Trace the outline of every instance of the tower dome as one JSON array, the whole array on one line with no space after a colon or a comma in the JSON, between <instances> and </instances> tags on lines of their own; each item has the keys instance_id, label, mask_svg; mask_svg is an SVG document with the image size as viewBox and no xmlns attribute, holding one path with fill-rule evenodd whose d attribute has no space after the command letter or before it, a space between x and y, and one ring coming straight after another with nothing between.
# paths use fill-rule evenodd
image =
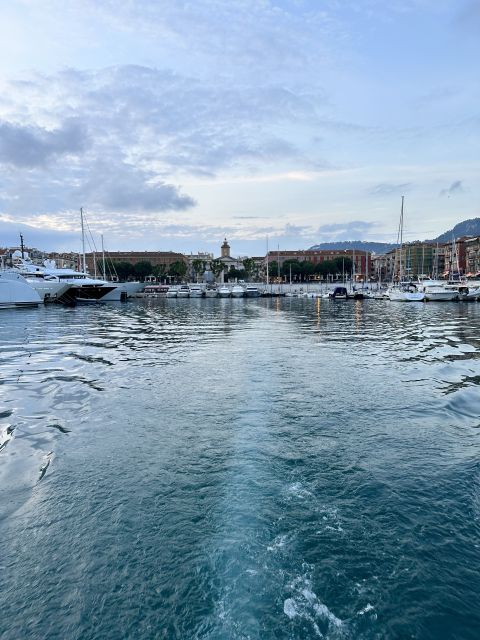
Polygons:
<instances>
[{"instance_id":1,"label":"tower dome","mask_svg":"<svg viewBox=\"0 0 480 640\"><path fill-rule=\"evenodd\" d=\"M226 237L221 247L221 257L230 257L230 246L228 243Z\"/></svg>"}]
</instances>

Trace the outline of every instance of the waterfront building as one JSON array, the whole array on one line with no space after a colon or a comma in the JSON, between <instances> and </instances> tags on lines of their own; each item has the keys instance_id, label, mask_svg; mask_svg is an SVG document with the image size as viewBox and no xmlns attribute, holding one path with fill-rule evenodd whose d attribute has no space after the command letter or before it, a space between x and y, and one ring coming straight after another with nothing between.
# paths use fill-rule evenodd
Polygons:
<instances>
[{"instance_id":1,"label":"waterfront building","mask_svg":"<svg viewBox=\"0 0 480 640\"><path fill-rule=\"evenodd\" d=\"M199 252L196 254L190 254L186 257L188 261L188 271L187 273L189 281L196 282L203 279L206 271L210 272L210 265L214 257L212 253L204 252Z\"/></svg>"},{"instance_id":2,"label":"waterfront building","mask_svg":"<svg viewBox=\"0 0 480 640\"><path fill-rule=\"evenodd\" d=\"M442 244L444 251L444 272L445 276L453 274L464 274L467 272L466 253L466 242L469 238L465 236L452 240L452 242Z\"/></svg>"},{"instance_id":3,"label":"waterfront building","mask_svg":"<svg viewBox=\"0 0 480 640\"><path fill-rule=\"evenodd\" d=\"M161 267L167 273L171 265L177 262L184 262L188 267L188 260L183 254L174 252L150 251L109 251L105 254L109 264L121 263L122 262L135 265L141 262L148 262L154 267ZM86 253L86 260L87 267L90 272L95 272L95 259L97 271L101 271L101 265L102 257L101 253Z\"/></svg>"},{"instance_id":4,"label":"waterfront building","mask_svg":"<svg viewBox=\"0 0 480 640\"><path fill-rule=\"evenodd\" d=\"M374 274L372 262L372 255L370 251L350 249L346 250L324 249L326 250L279 250L269 251L264 260L265 263L277 263L280 271L286 261L290 261L307 262L315 266L324 262L328 262L338 259L347 258L355 264L355 272L357 281L367 281L371 279ZM271 272L270 275L273 278L278 277L277 273Z\"/></svg>"},{"instance_id":5,"label":"waterfront building","mask_svg":"<svg viewBox=\"0 0 480 640\"><path fill-rule=\"evenodd\" d=\"M243 270L244 266L243 261L246 257L233 258L231 255L231 251L230 246L226 238L221 246L221 255L217 260L223 264L224 268L220 276L220 281L224 282L225 278L230 270Z\"/></svg>"},{"instance_id":6,"label":"waterfront building","mask_svg":"<svg viewBox=\"0 0 480 640\"><path fill-rule=\"evenodd\" d=\"M480 237L476 236L465 240L465 253L466 273L467 277L480 276Z\"/></svg>"}]
</instances>

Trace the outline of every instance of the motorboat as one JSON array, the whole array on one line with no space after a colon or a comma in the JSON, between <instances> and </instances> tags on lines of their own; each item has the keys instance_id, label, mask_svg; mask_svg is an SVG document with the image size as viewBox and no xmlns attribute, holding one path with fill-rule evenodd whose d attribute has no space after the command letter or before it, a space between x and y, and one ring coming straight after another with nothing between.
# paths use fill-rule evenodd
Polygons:
<instances>
[{"instance_id":1,"label":"motorboat","mask_svg":"<svg viewBox=\"0 0 480 640\"><path fill-rule=\"evenodd\" d=\"M27 281L20 273L11 270L0 271L0 309L6 309L38 306L44 301L39 294Z\"/></svg>"},{"instance_id":2,"label":"motorboat","mask_svg":"<svg viewBox=\"0 0 480 640\"><path fill-rule=\"evenodd\" d=\"M20 273L37 292L41 298L43 302L60 302L65 301L63 297L71 287L70 283L62 282L54 276L46 274L44 268L33 263L27 255L22 258L20 252L15 252L13 256L13 268Z\"/></svg>"},{"instance_id":3,"label":"motorboat","mask_svg":"<svg viewBox=\"0 0 480 640\"><path fill-rule=\"evenodd\" d=\"M208 285L205 291L205 297L210 298L214 298L218 297L218 291L216 287L210 285L209 287Z\"/></svg>"},{"instance_id":4,"label":"motorboat","mask_svg":"<svg viewBox=\"0 0 480 640\"><path fill-rule=\"evenodd\" d=\"M425 298L425 293L416 289L415 285L408 286L393 286L388 289L386 293L387 296L390 301L399 302L422 302Z\"/></svg>"},{"instance_id":5,"label":"motorboat","mask_svg":"<svg viewBox=\"0 0 480 640\"><path fill-rule=\"evenodd\" d=\"M42 266L36 265L28 258L14 259L14 268L24 277L31 282L41 279L44 286L46 282L55 283L60 283L69 287L59 296L57 296L57 301L66 303L87 302L97 302L116 288L115 283L110 283L104 280L93 278L86 272L80 272L73 269L65 268L57 268L54 260L45 260Z\"/></svg>"},{"instance_id":6,"label":"motorboat","mask_svg":"<svg viewBox=\"0 0 480 640\"><path fill-rule=\"evenodd\" d=\"M346 300L348 297L348 293L346 288L344 287L334 287L336 288L332 292L328 294L328 297L332 299L341 299Z\"/></svg>"},{"instance_id":7,"label":"motorboat","mask_svg":"<svg viewBox=\"0 0 480 640\"><path fill-rule=\"evenodd\" d=\"M231 293L232 297L237 298L244 297L245 293L245 289L240 285L238 284L234 284L232 288Z\"/></svg>"},{"instance_id":8,"label":"motorboat","mask_svg":"<svg viewBox=\"0 0 480 640\"><path fill-rule=\"evenodd\" d=\"M229 288L225 285L224 284L220 286L218 290L218 296L222 298L225 298L230 297L231 293Z\"/></svg>"},{"instance_id":9,"label":"motorboat","mask_svg":"<svg viewBox=\"0 0 480 640\"><path fill-rule=\"evenodd\" d=\"M443 285L426 285L423 289L425 296L425 301L451 301L458 300L459 296L459 292L458 288L449 288Z\"/></svg>"},{"instance_id":10,"label":"motorboat","mask_svg":"<svg viewBox=\"0 0 480 640\"><path fill-rule=\"evenodd\" d=\"M166 293L166 297L169 298L176 298L177 296L177 287L173 287L169 286L167 291Z\"/></svg>"},{"instance_id":11,"label":"motorboat","mask_svg":"<svg viewBox=\"0 0 480 640\"><path fill-rule=\"evenodd\" d=\"M245 289L245 296L249 298L253 298L258 297L261 295L259 288L256 285L252 284L248 284Z\"/></svg>"},{"instance_id":12,"label":"motorboat","mask_svg":"<svg viewBox=\"0 0 480 640\"><path fill-rule=\"evenodd\" d=\"M191 298L199 298L203 297L204 293L204 290L202 286L198 284L193 284L191 285L190 286L190 294L189 294Z\"/></svg>"},{"instance_id":13,"label":"motorboat","mask_svg":"<svg viewBox=\"0 0 480 640\"><path fill-rule=\"evenodd\" d=\"M190 288L188 285L182 284L177 289L177 298L188 298L190 295Z\"/></svg>"}]
</instances>

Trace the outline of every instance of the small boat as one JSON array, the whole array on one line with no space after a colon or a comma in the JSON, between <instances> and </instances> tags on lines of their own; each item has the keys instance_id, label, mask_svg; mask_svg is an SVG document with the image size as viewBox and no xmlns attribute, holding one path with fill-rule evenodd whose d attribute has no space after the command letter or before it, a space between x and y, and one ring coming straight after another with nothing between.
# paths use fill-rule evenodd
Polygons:
<instances>
[{"instance_id":1,"label":"small boat","mask_svg":"<svg viewBox=\"0 0 480 640\"><path fill-rule=\"evenodd\" d=\"M257 286L252 284L248 284L245 289L245 296L251 298L261 296L260 291Z\"/></svg>"},{"instance_id":2,"label":"small boat","mask_svg":"<svg viewBox=\"0 0 480 640\"><path fill-rule=\"evenodd\" d=\"M190 292L189 294L191 298L199 298L203 297L204 293L203 287L201 285L197 284L192 284L194 285L190 285Z\"/></svg>"},{"instance_id":3,"label":"small boat","mask_svg":"<svg viewBox=\"0 0 480 640\"><path fill-rule=\"evenodd\" d=\"M0 309L6 309L37 306L44 301L39 294L27 281L22 275L14 271L7 270L5 271L0 271Z\"/></svg>"},{"instance_id":4,"label":"small boat","mask_svg":"<svg viewBox=\"0 0 480 640\"><path fill-rule=\"evenodd\" d=\"M180 285L177 289L177 298L188 298L190 295L190 289L188 285Z\"/></svg>"},{"instance_id":5,"label":"small boat","mask_svg":"<svg viewBox=\"0 0 480 640\"><path fill-rule=\"evenodd\" d=\"M177 289L178 288L169 286L167 291L166 293L166 297L169 298L177 298Z\"/></svg>"},{"instance_id":6,"label":"small boat","mask_svg":"<svg viewBox=\"0 0 480 640\"><path fill-rule=\"evenodd\" d=\"M230 289L225 285L221 285L218 290L218 296L222 298L225 298L230 297Z\"/></svg>"},{"instance_id":7,"label":"small boat","mask_svg":"<svg viewBox=\"0 0 480 640\"><path fill-rule=\"evenodd\" d=\"M334 287L336 288L332 292L328 294L329 298L334 299L341 299L346 300L348 297L347 289L344 287Z\"/></svg>"},{"instance_id":8,"label":"small boat","mask_svg":"<svg viewBox=\"0 0 480 640\"><path fill-rule=\"evenodd\" d=\"M235 284L232 288L231 293L232 297L237 298L244 297L245 293L245 292L244 288L240 285L239 284Z\"/></svg>"}]
</instances>

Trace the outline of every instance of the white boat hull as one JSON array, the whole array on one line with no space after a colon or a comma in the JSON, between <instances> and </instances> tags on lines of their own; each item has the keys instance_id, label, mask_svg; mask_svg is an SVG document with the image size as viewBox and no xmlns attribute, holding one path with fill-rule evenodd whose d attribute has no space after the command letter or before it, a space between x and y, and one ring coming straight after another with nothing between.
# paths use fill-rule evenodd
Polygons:
<instances>
[{"instance_id":1,"label":"white boat hull","mask_svg":"<svg viewBox=\"0 0 480 640\"><path fill-rule=\"evenodd\" d=\"M415 292L405 291L392 289L387 291L387 295L390 301L399 302L420 302L424 300L425 296L424 292Z\"/></svg>"},{"instance_id":2,"label":"white boat hull","mask_svg":"<svg viewBox=\"0 0 480 640\"><path fill-rule=\"evenodd\" d=\"M447 291L449 290L441 291L430 291L426 290L425 293L425 301L453 301L458 299L458 293L454 291Z\"/></svg>"},{"instance_id":3,"label":"white boat hull","mask_svg":"<svg viewBox=\"0 0 480 640\"><path fill-rule=\"evenodd\" d=\"M7 309L16 308L37 306L44 301L37 292L20 274L13 272L0 272L0 309Z\"/></svg>"}]
</instances>

